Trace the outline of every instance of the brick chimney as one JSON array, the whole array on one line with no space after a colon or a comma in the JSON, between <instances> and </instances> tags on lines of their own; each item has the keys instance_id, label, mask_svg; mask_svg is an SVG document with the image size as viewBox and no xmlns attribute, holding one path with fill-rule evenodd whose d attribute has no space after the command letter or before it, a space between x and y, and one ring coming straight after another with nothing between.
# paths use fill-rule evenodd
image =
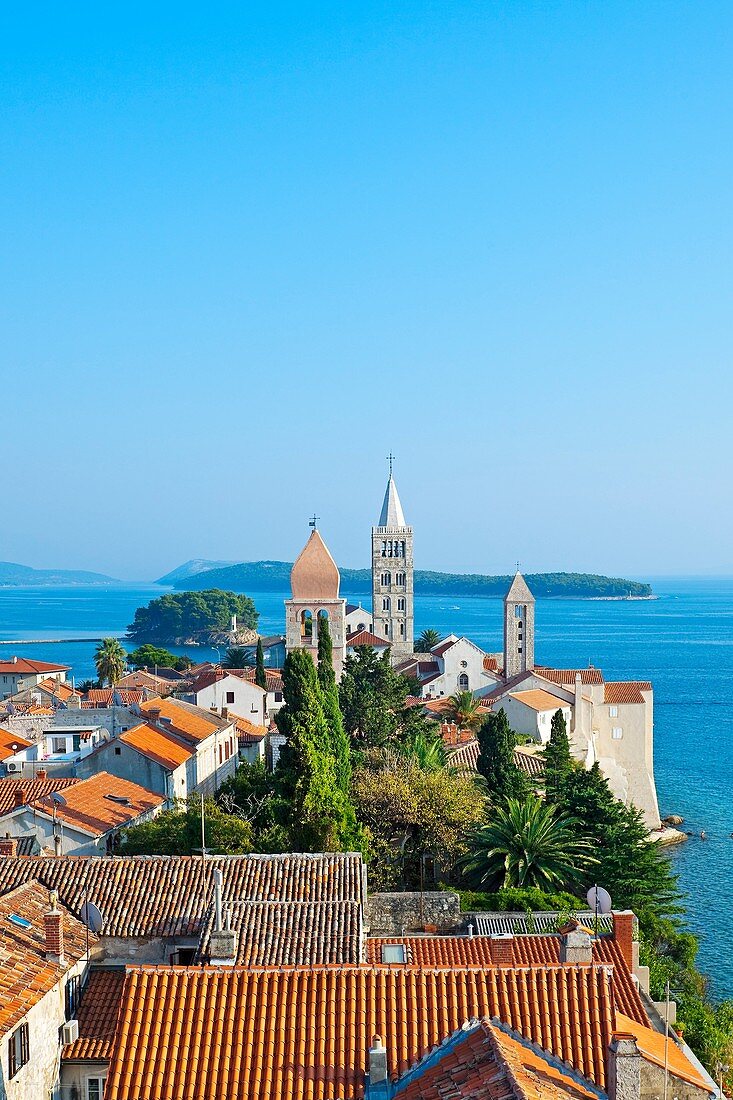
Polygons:
<instances>
[{"instance_id":1,"label":"brick chimney","mask_svg":"<svg viewBox=\"0 0 733 1100\"><path fill-rule=\"evenodd\" d=\"M367 1100L381 1100L381 1098L388 1098L391 1092L387 1064L387 1052L380 1035L374 1034L368 1054L368 1083L366 1091Z\"/></svg>"},{"instance_id":2,"label":"brick chimney","mask_svg":"<svg viewBox=\"0 0 733 1100\"><path fill-rule=\"evenodd\" d=\"M16 808L25 805L25 795L23 787L19 786L13 789L13 806Z\"/></svg>"},{"instance_id":3,"label":"brick chimney","mask_svg":"<svg viewBox=\"0 0 733 1100\"><path fill-rule=\"evenodd\" d=\"M64 950L62 919L62 914L58 907L57 893L52 892L50 896L51 910L44 914L45 942L45 953L48 960L62 966L66 965Z\"/></svg>"},{"instance_id":4,"label":"brick chimney","mask_svg":"<svg viewBox=\"0 0 733 1100\"><path fill-rule=\"evenodd\" d=\"M560 954L560 962L564 964L583 964L587 965L592 963L592 943L590 934L577 926L573 927L574 922L564 927L562 931Z\"/></svg>"},{"instance_id":5,"label":"brick chimney","mask_svg":"<svg viewBox=\"0 0 733 1100\"><path fill-rule=\"evenodd\" d=\"M613 938L619 947L630 973L634 973L639 964L638 922L635 915L632 911L612 911L613 933Z\"/></svg>"},{"instance_id":6,"label":"brick chimney","mask_svg":"<svg viewBox=\"0 0 733 1100\"><path fill-rule=\"evenodd\" d=\"M45 781L47 778L47 770L44 768L36 770L35 777L38 780Z\"/></svg>"},{"instance_id":7,"label":"brick chimney","mask_svg":"<svg viewBox=\"0 0 733 1100\"><path fill-rule=\"evenodd\" d=\"M514 966L514 936L510 933L492 935L490 939L490 946L491 960L493 965L499 967L510 967Z\"/></svg>"},{"instance_id":8,"label":"brick chimney","mask_svg":"<svg viewBox=\"0 0 733 1100\"><path fill-rule=\"evenodd\" d=\"M641 1092L641 1064L642 1060L635 1037L630 1034L621 1032L614 1034L608 1050L608 1082L607 1089L609 1100L640 1100Z\"/></svg>"},{"instance_id":9,"label":"brick chimney","mask_svg":"<svg viewBox=\"0 0 733 1100\"><path fill-rule=\"evenodd\" d=\"M13 857L17 855L17 839L7 836L0 839L0 857Z\"/></svg>"}]
</instances>

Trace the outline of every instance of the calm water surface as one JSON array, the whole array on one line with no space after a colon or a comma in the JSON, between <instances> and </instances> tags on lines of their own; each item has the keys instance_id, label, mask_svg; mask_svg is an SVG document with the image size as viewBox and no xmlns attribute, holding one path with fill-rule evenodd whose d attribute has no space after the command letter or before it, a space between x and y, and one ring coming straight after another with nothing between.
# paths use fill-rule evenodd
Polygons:
<instances>
[{"instance_id":1,"label":"calm water surface","mask_svg":"<svg viewBox=\"0 0 733 1100\"><path fill-rule=\"evenodd\" d=\"M691 831L706 830L709 841L691 840L673 853L673 859L688 897L689 923L701 939L700 965L711 975L711 986L719 996L733 996L733 912L729 885L733 877L733 803L730 796L733 754L733 579L651 578L658 601L539 601L537 607L537 661L562 667L598 665L608 679L651 679L655 689L655 768L661 813L680 812ZM86 639L123 633L138 606L164 591L158 587L114 587L108 588L42 588L0 589L0 641L32 639ZM465 634L490 651L501 649L501 603L498 599L416 597L416 630L428 627ZM94 641L76 640L48 644L0 645L0 658L19 651L28 657L71 664L77 680L94 676ZM283 593L254 595L264 634L283 630ZM198 659L217 657L214 650L189 650Z\"/></svg>"}]
</instances>

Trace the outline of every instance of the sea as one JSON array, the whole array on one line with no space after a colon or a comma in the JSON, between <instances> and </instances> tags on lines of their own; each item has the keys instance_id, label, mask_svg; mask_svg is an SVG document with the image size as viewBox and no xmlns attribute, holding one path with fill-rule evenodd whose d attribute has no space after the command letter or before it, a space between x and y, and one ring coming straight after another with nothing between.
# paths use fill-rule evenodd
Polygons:
<instances>
[{"instance_id":1,"label":"sea","mask_svg":"<svg viewBox=\"0 0 733 1100\"><path fill-rule=\"evenodd\" d=\"M733 578L650 577L656 600L539 600L536 609L536 657L539 663L563 667L599 666L607 679L650 679L655 690L655 771L661 814L680 814L693 837L669 852L686 896L688 924L700 939L699 967L709 975L711 992L718 997L733 997L733 911L729 888L733 877L733 621ZM108 587L0 588L0 660L16 654L70 665L77 682L94 676L96 638L122 636L136 609L167 590L157 586L116 585ZM428 628L465 635L490 652L501 650L502 604L496 598L415 596L415 633ZM254 594L263 634L283 631L283 592ZM174 649L198 660L219 658L215 649Z\"/></svg>"}]
</instances>

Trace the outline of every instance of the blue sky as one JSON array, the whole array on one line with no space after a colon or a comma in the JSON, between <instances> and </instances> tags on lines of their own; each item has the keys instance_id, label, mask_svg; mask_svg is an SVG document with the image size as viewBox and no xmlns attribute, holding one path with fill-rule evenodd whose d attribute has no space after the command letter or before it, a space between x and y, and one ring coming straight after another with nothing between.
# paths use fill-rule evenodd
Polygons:
<instances>
[{"instance_id":1,"label":"blue sky","mask_svg":"<svg viewBox=\"0 0 733 1100\"><path fill-rule=\"evenodd\" d=\"M0 558L38 565L96 568L124 578L152 578L190 556L230 559L290 558L300 549L314 508L333 553L344 566L367 564L370 525L378 517L390 448L407 517L415 525L418 566L505 573L519 557L527 570L574 569L630 574L733 572L730 495L732 374L731 281L733 182L732 5L720 2L365 3L5 5L0 16L0 364L4 381L5 517Z\"/></svg>"}]
</instances>

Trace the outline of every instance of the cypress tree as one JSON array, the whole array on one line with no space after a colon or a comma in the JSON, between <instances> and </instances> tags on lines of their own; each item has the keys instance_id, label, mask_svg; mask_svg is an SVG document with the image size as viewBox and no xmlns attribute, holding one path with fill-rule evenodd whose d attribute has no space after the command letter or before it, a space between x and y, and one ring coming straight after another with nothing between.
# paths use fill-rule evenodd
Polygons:
<instances>
[{"instance_id":1,"label":"cypress tree","mask_svg":"<svg viewBox=\"0 0 733 1100\"><path fill-rule=\"evenodd\" d=\"M545 794L546 799L551 802L556 802L563 781L573 768L573 763L565 719L562 710L558 709L553 716L551 724L551 733L549 741L544 750Z\"/></svg>"},{"instance_id":2,"label":"cypress tree","mask_svg":"<svg viewBox=\"0 0 733 1100\"><path fill-rule=\"evenodd\" d=\"M506 714L502 707L498 712L491 712L479 730L477 737L479 748L477 770L484 777L491 801L496 804L511 798L522 799L529 791L529 785L525 777L514 762L515 736L509 725Z\"/></svg>"},{"instance_id":3,"label":"cypress tree","mask_svg":"<svg viewBox=\"0 0 733 1100\"><path fill-rule=\"evenodd\" d=\"M348 796L351 779L350 740L345 731L339 703L338 689L333 666L332 645L328 617L318 617L318 677L321 688L323 708L331 737L331 750L333 755L337 784L344 794Z\"/></svg>"},{"instance_id":4,"label":"cypress tree","mask_svg":"<svg viewBox=\"0 0 733 1100\"><path fill-rule=\"evenodd\" d=\"M264 655L261 638L257 637L256 658L255 683L263 689L267 691L267 680L264 659Z\"/></svg>"}]
</instances>

